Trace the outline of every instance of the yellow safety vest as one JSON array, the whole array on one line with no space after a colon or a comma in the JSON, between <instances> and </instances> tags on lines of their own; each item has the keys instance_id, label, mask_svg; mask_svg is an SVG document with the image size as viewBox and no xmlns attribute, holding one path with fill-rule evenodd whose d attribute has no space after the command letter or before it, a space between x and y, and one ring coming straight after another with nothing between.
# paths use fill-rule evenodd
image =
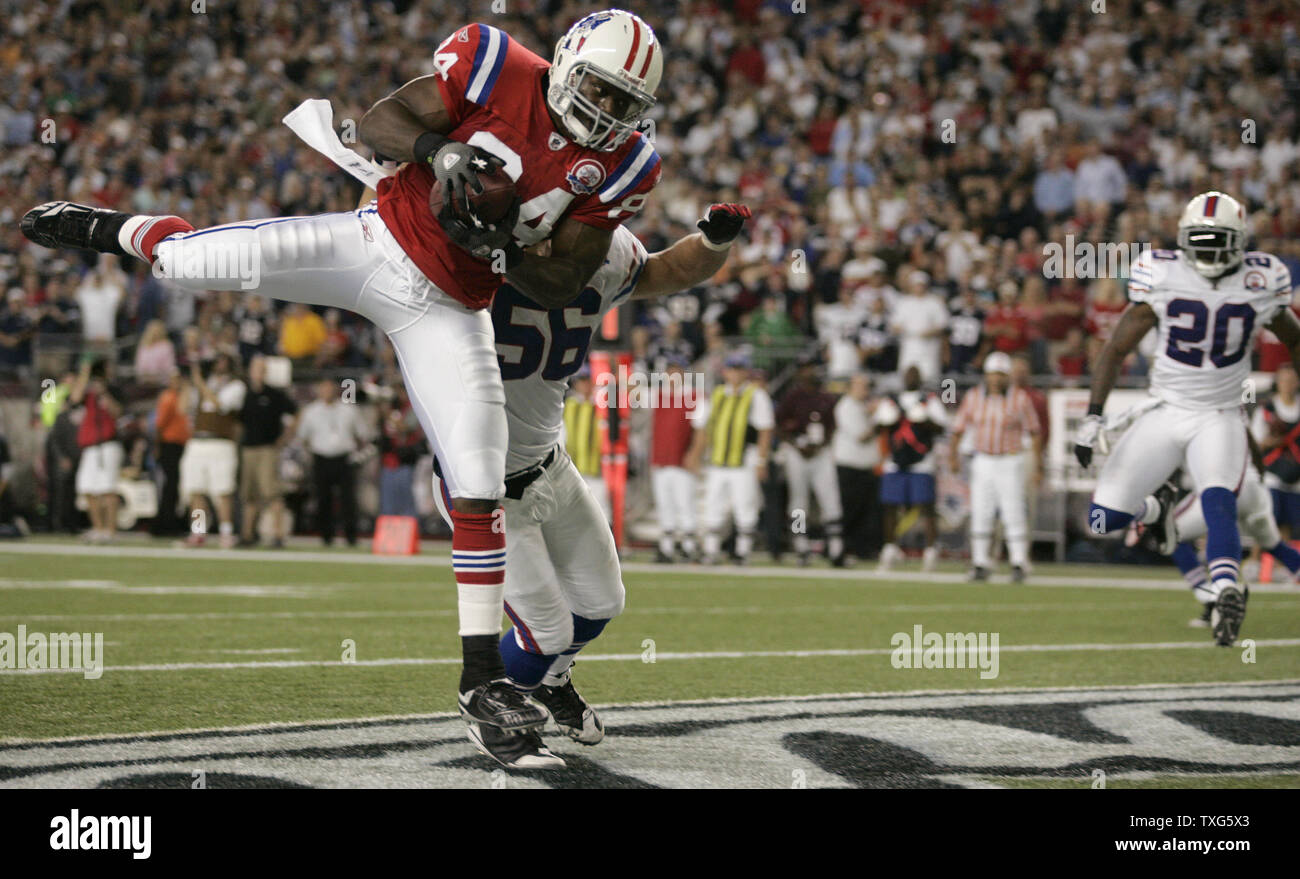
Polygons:
<instances>
[{"instance_id":1,"label":"yellow safety vest","mask_svg":"<svg viewBox=\"0 0 1300 879\"><path fill-rule=\"evenodd\" d=\"M708 426L712 465L718 466L742 467L749 423L749 413L755 387L747 384L736 394L728 394L725 385L718 385L712 395Z\"/></svg>"},{"instance_id":2,"label":"yellow safety vest","mask_svg":"<svg viewBox=\"0 0 1300 879\"><path fill-rule=\"evenodd\" d=\"M595 476L600 474L600 443L599 426L596 416L595 403L571 396L565 400L564 423L566 434L566 450L579 472L585 475Z\"/></svg>"}]
</instances>

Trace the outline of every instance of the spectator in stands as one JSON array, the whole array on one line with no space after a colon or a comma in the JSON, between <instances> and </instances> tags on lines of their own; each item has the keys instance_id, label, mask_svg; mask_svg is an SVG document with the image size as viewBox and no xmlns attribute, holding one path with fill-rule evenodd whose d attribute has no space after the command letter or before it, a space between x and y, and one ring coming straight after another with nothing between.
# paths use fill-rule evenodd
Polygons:
<instances>
[{"instance_id":1,"label":"spectator in stands","mask_svg":"<svg viewBox=\"0 0 1300 879\"><path fill-rule=\"evenodd\" d=\"M947 371L951 373L968 373L974 371L976 361L981 357L984 340L985 305L969 285L963 285L960 294L949 303L947 350Z\"/></svg>"},{"instance_id":2,"label":"spectator in stands","mask_svg":"<svg viewBox=\"0 0 1300 879\"><path fill-rule=\"evenodd\" d=\"M414 488L415 466L421 456L429 452L422 430L410 404L404 387L399 386L396 397L382 407L379 438L381 458L380 487L380 515L418 517Z\"/></svg>"},{"instance_id":3,"label":"spectator in stands","mask_svg":"<svg viewBox=\"0 0 1300 879\"><path fill-rule=\"evenodd\" d=\"M1048 154L1046 162L1035 178L1033 191L1035 208L1049 221L1055 221L1058 217L1068 214L1075 205L1074 184L1074 174L1065 164L1061 149L1052 149Z\"/></svg>"},{"instance_id":4,"label":"spectator in stands","mask_svg":"<svg viewBox=\"0 0 1300 879\"><path fill-rule=\"evenodd\" d=\"M113 346L116 335L117 314L126 292L126 277L118 266L117 257L107 254L102 254L95 266L85 274L76 293L81 319L86 350L102 357L111 358L104 361L110 371L113 367L115 352Z\"/></svg>"},{"instance_id":5,"label":"spectator in stands","mask_svg":"<svg viewBox=\"0 0 1300 879\"><path fill-rule=\"evenodd\" d=\"M184 532L185 528L177 518L177 509L180 498L180 461L192 431L191 419L187 409L188 390L185 377L178 370L173 370L166 389L161 392L156 403L154 419L157 442L157 459L161 484L159 494L158 512L152 531L155 536L173 536Z\"/></svg>"},{"instance_id":6,"label":"spectator in stands","mask_svg":"<svg viewBox=\"0 0 1300 879\"><path fill-rule=\"evenodd\" d=\"M82 406L83 412L77 435L77 441L80 453L76 479L76 492L85 499L92 527L84 537L90 543L111 543L115 538L117 526L118 490L117 486L124 455L117 433L117 418L122 414L121 391L108 385L105 360L87 357L82 360L81 369L70 391L68 399L71 406Z\"/></svg>"},{"instance_id":7,"label":"spectator in stands","mask_svg":"<svg viewBox=\"0 0 1300 879\"><path fill-rule=\"evenodd\" d=\"M5 311L0 316L0 371L12 375L18 375L27 372L32 365L32 340L35 328L27 309L26 294L22 288L14 287L8 291Z\"/></svg>"},{"instance_id":8,"label":"spectator in stands","mask_svg":"<svg viewBox=\"0 0 1300 879\"><path fill-rule=\"evenodd\" d=\"M356 546L358 531L354 459L371 440L371 431L355 403L342 401L339 385L329 379L317 383L317 398L303 409L298 424L297 435L312 456L312 475L318 528L325 546L333 545L336 529L335 496L339 503L344 536L349 546Z\"/></svg>"},{"instance_id":9,"label":"spectator in stands","mask_svg":"<svg viewBox=\"0 0 1300 879\"><path fill-rule=\"evenodd\" d=\"M313 365L313 361L321 352L328 336L328 331L325 323L319 315L305 304L291 303L287 308L281 323L279 343L279 352L293 361L295 366L304 367Z\"/></svg>"},{"instance_id":10,"label":"spectator in stands","mask_svg":"<svg viewBox=\"0 0 1300 879\"><path fill-rule=\"evenodd\" d=\"M1030 343L1030 331L1029 322L1019 305L1020 288L1014 280L1005 280L998 287L998 302L989 312L984 322L984 331L994 349L1009 354L1019 353L1027 350Z\"/></svg>"},{"instance_id":11,"label":"spectator in stands","mask_svg":"<svg viewBox=\"0 0 1300 879\"><path fill-rule=\"evenodd\" d=\"M1088 356L1083 329L1077 326L1070 329L1067 333L1063 344L1058 350L1056 365L1056 374L1062 377L1071 378L1078 378L1088 375Z\"/></svg>"},{"instance_id":12,"label":"spectator in stands","mask_svg":"<svg viewBox=\"0 0 1300 879\"><path fill-rule=\"evenodd\" d=\"M211 528L207 500L211 500L217 521L220 548L226 549L236 546L233 515L233 500L237 485L238 455L237 440L247 387L237 375L231 355L221 354L216 357L206 379L197 363L191 363L190 381L192 405L194 410L192 439L186 444L179 463L181 491L188 500L191 513L191 532L187 538L187 546L203 546Z\"/></svg>"},{"instance_id":13,"label":"spectator in stands","mask_svg":"<svg viewBox=\"0 0 1300 879\"><path fill-rule=\"evenodd\" d=\"M240 495L242 503L240 546L257 546L259 517L264 511L269 512L272 547L282 548L286 537L285 509L280 474L281 451L288 437L293 435L292 421L299 408L283 389L266 384L267 361L263 355L256 355L249 364L247 389L240 412L241 432L240 463Z\"/></svg>"},{"instance_id":14,"label":"spectator in stands","mask_svg":"<svg viewBox=\"0 0 1300 879\"><path fill-rule=\"evenodd\" d=\"M879 401L871 398L871 378L865 373L858 373L851 378L847 392L838 399L833 410L836 427L832 446L843 509L843 529L846 557L850 559L875 559L881 545L881 531L878 470L881 464L880 427L875 421L874 414Z\"/></svg>"},{"instance_id":15,"label":"spectator in stands","mask_svg":"<svg viewBox=\"0 0 1300 879\"><path fill-rule=\"evenodd\" d=\"M785 303L777 296L769 295L764 297L761 308L750 315L744 334L754 346L755 353L753 359L756 367L772 372L778 372L788 362L803 340L803 335L785 308Z\"/></svg>"},{"instance_id":16,"label":"spectator in stands","mask_svg":"<svg viewBox=\"0 0 1300 879\"><path fill-rule=\"evenodd\" d=\"M177 369L174 346L167 334L166 327L163 321L154 319L147 324L138 344L135 356L135 376L136 382L145 386L159 387L168 383Z\"/></svg>"},{"instance_id":17,"label":"spectator in stands","mask_svg":"<svg viewBox=\"0 0 1300 879\"><path fill-rule=\"evenodd\" d=\"M943 340L947 332L949 317L948 309L942 298L929 292L929 277L923 272L914 269L903 285L907 294L898 298L893 307L890 330L899 338L899 369L905 371L912 366L916 366L924 383L937 381L942 372Z\"/></svg>"},{"instance_id":18,"label":"spectator in stands","mask_svg":"<svg viewBox=\"0 0 1300 879\"><path fill-rule=\"evenodd\" d=\"M814 313L818 336L824 350L828 376L833 380L846 378L861 369L862 354L858 346L860 329L866 316L866 308L855 298L853 289L847 284L842 284L837 302L818 305Z\"/></svg>"},{"instance_id":19,"label":"spectator in stands","mask_svg":"<svg viewBox=\"0 0 1300 879\"><path fill-rule=\"evenodd\" d=\"M1077 167L1075 179L1075 211L1086 217L1104 219L1108 218L1112 209L1123 204L1127 195L1127 180L1123 168L1115 157L1103 151L1100 142L1094 139L1087 143L1083 156Z\"/></svg>"}]
</instances>

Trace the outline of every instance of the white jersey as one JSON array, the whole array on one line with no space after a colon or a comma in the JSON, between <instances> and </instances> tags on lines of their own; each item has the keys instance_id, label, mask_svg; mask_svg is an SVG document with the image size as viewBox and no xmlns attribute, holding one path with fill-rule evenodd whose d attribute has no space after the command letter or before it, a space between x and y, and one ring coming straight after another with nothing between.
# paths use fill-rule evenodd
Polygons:
<instances>
[{"instance_id":1,"label":"white jersey","mask_svg":"<svg viewBox=\"0 0 1300 879\"><path fill-rule=\"evenodd\" d=\"M1133 267L1129 288L1130 301L1148 304L1157 314L1157 349L1150 375L1150 392L1170 404L1191 409L1225 409L1241 406L1243 389L1250 372L1250 355L1257 334L1291 303L1290 271L1276 256L1261 252L1248 252L1239 268L1213 282L1199 274L1180 251L1151 250L1143 252Z\"/></svg>"},{"instance_id":2,"label":"white jersey","mask_svg":"<svg viewBox=\"0 0 1300 879\"><path fill-rule=\"evenodd\" d=\"M497 353L505 389L508 432L506 474L512 474L541 462L559 442L563 427L563 407L569 379L584 363L593 333L607 312L628 300L649 255L636 236L621 225L615 230L606 260L573 303L549 312L507 283L498 288L491 307Z\"/></svg>"}]
</instances>

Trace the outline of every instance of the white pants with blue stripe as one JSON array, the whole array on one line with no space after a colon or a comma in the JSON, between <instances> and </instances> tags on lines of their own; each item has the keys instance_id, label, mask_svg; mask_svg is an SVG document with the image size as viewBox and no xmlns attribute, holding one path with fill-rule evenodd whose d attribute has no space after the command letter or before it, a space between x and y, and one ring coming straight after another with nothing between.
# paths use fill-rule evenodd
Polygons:
<instances>
[{"instance_id":1,"label":"white pants with blue stripe","mask_svg":"<svg viewBox=\"0 0 1300 879\"><path fill-rule=\"evenodd\" d=\"M524 491L521 499L503 499L507 537L505 585L505 603L525 650L548 655L564 653L574 643L573 613L591 620L606 620L618 616L624 608L625 593L615 541L602 509L565 451L557 447L555 461ZM446 502L435 477L435 496L442 516L451 524Z\"/></svg>"},{"instance_id":2,"label":"white pants with blue stripe","mask_svg":"<svg viewBox=\"0 0 1300 879\"><path fill-rule=\"evenodd\" d=\"M392 341L412 405L443 469L451 496L492 500L503 496L507 433L504 390L498 366L492 324L488 310L470 310L435 286L409 259L372 205L350 212L234 223L171 236L155 247L155 272L186 289L255 292L277 299L354 311L380 328Z\"/></svg>"}]
</instances>

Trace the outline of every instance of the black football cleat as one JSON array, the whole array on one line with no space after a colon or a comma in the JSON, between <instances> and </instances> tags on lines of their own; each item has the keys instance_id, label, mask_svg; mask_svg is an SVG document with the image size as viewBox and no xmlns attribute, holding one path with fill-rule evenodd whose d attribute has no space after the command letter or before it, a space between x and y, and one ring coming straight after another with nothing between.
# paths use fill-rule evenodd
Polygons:
<instances>
[{"instance_id":1,"label":"black football cleat","mask_svg":"<svg viewBox=\"0 0 1300 879\"><path fill-rule=\"evenodd\" d=\"M988 568L980 566L973 566L969 571L966 579L970 582L986 582L989 578L989 572Z\"/></svg>"},{"instance_id":2,"label":"black football cleat","mask_svg":"<svg viewBox=\"0 0 1300 879\"><path fill-rule=\"evenodd\" d=\"M56 201L43 204L27 212L20 221L20 230L25 237L37 244L49 248L76 248L125 255L116 235L130 214L64 201Z\"/></svg>"},{"instance_id":3,"label":"black football cleat","mask_svg":"<svg viewBox=\"0 0 1300 879\"><path fill-rule=\"evenodd\" d=\"M1026 570L1021 566L1013 566L1011 570L1011 582L1018 584L1022 584L1026 581L1027 575Z\"/></svg>"},{"instance_id":4,"label":"black football cleat","mask_svg":"<svg viewBox=\"0 0 1300 879\"><path fill-rule=\"evenodd\" d=\"M569 679L560 687L539 686L533 697L546 707L559 730L573 740L585 745L595 745L604 738L603 724L594 709L583 699Z\"/></svg>"},{"instance_id":5,"label":"black football cleat","mask_svg":"<svg viewBox=\"0 0 1300 879\"><path fill-rule=\"evenodd\" d=\"M470 722L467 730L468 736L477 749L503 766L512 769L560 769L566 766L565 761L546 747L539 732L535 729L519 732L505 732L495 726Z\"/></svg>"},{"instance_id":6,"label":"black football cleat","mask_svg":"<svg viewBox=\"0 0 1300 879\"><path fill-rule=\"evenodd\" d=\"M1171 555L1177 546L1174 510L1176 505L1178 489L1170 482L1166 481L1155 491L1154 496L1159 505L1159 515L1156 521L1146 527L1145 532L1153 542L1156 551L1164 555Z\"/></svg>"},{"instance_id":7,"label":"black football cleat","mask_svg":"<svg viewBox=\"0 0 1300 879\"><path fill-rule=\"evenodd\" d=\"M1211 613L1210 624L1215 642L1218 646L1231 647L1238 637L1244 620L1249 591L1246 587L1239 588L1236 584L1223 587Z\"/></svg>"},{"instance_id":8,"label":"black football cleat","mask_svg":"<svg viewBox=\"0 0 1300 879\"><path fill-rule=\"evenodd\" d=\"M654 563L659 564L671 564L675 562L675 559L669 555L663 552L662 548L657 548L654 559Z\"/></svg>"},{"instance_id":9,"label":"black football cleat","mask_svg":"<svg viewBox=\"0 0 1300 879\"><path fill-rule=\"evenodd\" d=\"M460 713L467 722L494 726L505 732L519 732L542 727L548 715L544 709L531 703L505 679L497 679L478 686L470 691L460 693L458 699Z\"/></svg>"}]
</instances>

